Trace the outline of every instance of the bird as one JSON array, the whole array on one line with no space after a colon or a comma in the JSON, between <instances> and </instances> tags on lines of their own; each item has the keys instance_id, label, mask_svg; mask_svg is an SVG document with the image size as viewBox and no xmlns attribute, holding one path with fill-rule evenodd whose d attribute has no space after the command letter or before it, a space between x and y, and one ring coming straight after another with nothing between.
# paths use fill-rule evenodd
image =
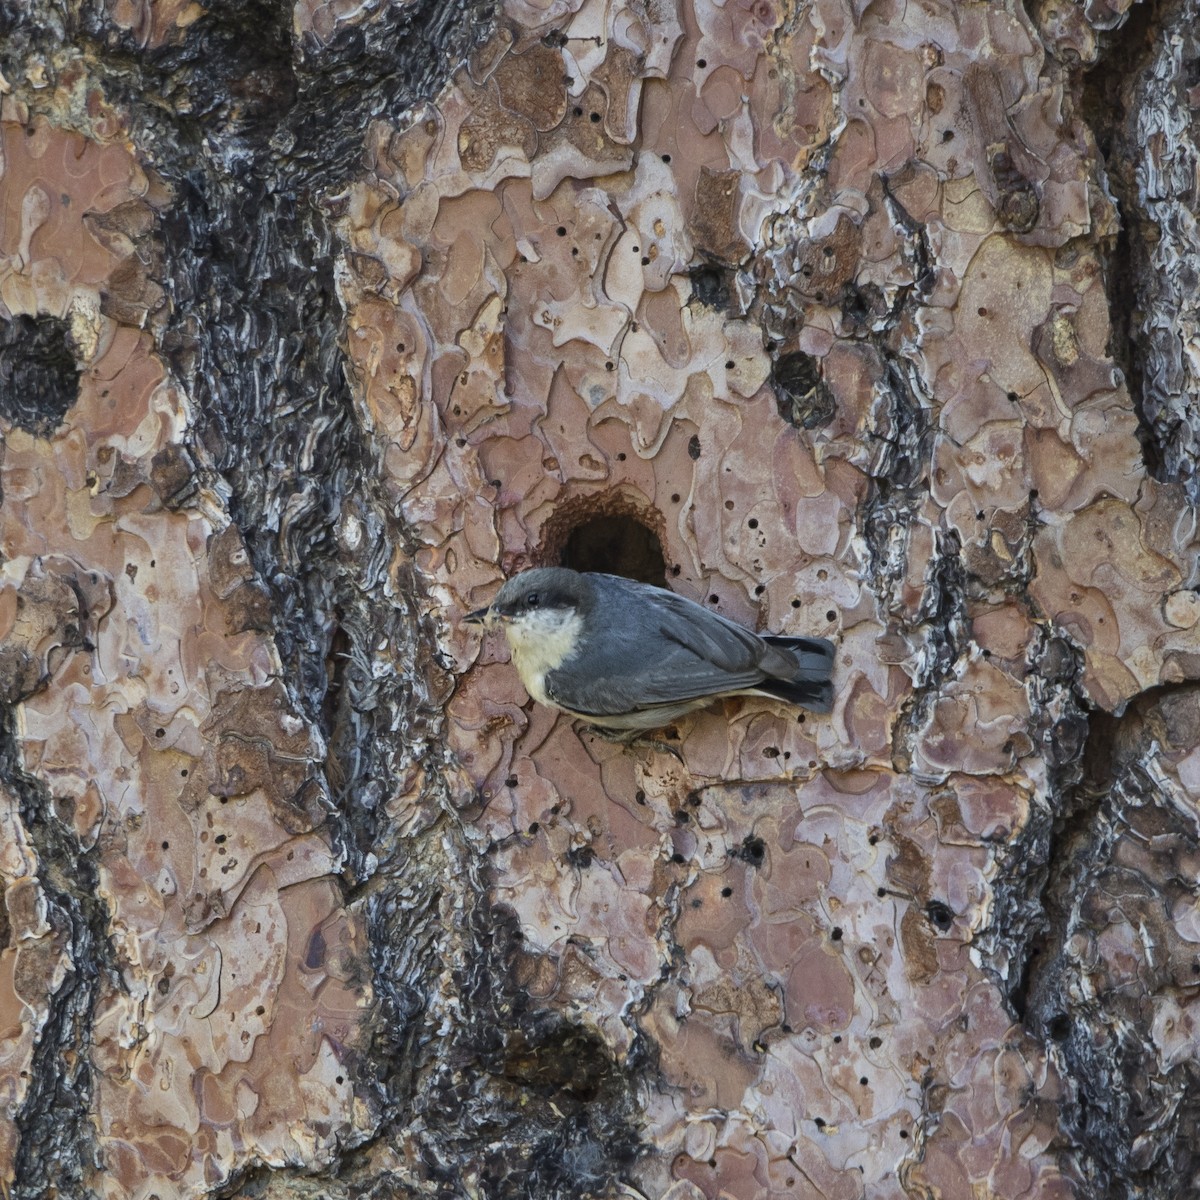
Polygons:
<instances>
[{"instance_id":1,"label":"bird","mask_svg":"<svg viewBox=\"0 0 1200 1200\"><path fill-rule=\"evenodd\" d=\"M503 630L523 686L534 700L581 719L599 732L637 733L657 729L724 696L759 696L794 704L815 713L828 713L832 708L834 644L824 638L757 634L670 590L615 575L556 567L524 570L504 583L490 605L465 615L463 621Z\"/></svg>"}]
</instances>

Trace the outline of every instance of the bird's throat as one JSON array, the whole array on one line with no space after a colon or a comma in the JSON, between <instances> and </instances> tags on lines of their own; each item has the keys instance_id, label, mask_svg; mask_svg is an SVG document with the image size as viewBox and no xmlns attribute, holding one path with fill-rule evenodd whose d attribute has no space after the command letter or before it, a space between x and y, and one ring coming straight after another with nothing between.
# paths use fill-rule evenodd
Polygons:
<instances>
[{"instance_id":1,"label":"bird's throat","mask_svg":"<svg viewBox=\"0 0 1200 1200\"><path fill-rule=\"evenodd\" d=\"M554 705L545 692L545 676L561 666L577 652L582 631L582 618L574 610L552 609L526 614L505 624L505 632L514 663L523 685L532 698L540 703Z\"/></svg>"}]
</instances>

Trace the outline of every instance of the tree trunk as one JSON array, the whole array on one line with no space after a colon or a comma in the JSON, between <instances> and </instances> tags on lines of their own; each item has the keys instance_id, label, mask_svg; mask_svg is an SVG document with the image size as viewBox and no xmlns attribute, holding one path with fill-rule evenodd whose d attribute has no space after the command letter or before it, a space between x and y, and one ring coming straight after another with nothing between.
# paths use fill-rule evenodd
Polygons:
<instances>
[{"instance_id":1,"label":"tree trunk","mask_svg":"<svg viewBox=\"0 0 1200 1200\"><path fill-rule=\"evenodd\" d=\"M1187 1197L1200 1186L1196 991L1200 977L1200 676L1197 152L1193 124L1200 59L1195 1L659 0L469 3L444 0L0 0L0 878L0 1186L7 1197L776 1197ZM662 733L667 745L613 746L527 698L501 646L460 622L518 568L559 562L663 583L750 627L836 640L835 711L824 718L755 699L720 703Z\"/></svg>"}]
</instances>

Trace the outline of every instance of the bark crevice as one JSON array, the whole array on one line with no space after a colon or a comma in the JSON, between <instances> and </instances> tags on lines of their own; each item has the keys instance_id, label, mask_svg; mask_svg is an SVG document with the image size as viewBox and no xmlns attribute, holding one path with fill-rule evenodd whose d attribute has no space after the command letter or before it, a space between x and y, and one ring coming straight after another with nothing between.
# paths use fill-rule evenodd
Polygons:
<instances>
[{"instance_id":1,"label":"bark crevice","mask_svg":"<svg viewBox=\"0 0 1200 1200\"><path fill-rule=\"evenodd\" d=\"M1200 1078L1188 1058L1176 1062L1144 1025L1150 995L1177 993L1182 1004L1200 983L1200 955L1169 924L1173 903L1194 902L1195 884L1178 875L1180 863L1200 847L1200 827L1191 808L1178 802L1164 767L1200 734L1200 687L1185 683L1152 688L1132 701L1122 717L1093 712L1074 787L1068 789L1046 853L1043 924L1031 941L1024 985L1013 1001L1033 1032L1052 1045L1068 1086L1061 1117L1082 1177L1094 1181L1088 1195L1125 1199L1136 1195L1166 1199L1200 1171L1196 1142L1200 1121ZM1121 962L1096 953L1104 939L1131 925L1142 937L1132 978Z\"/></svg>"},{"instance_id":2,"label":"bark crevice","mask_svg":"<svg viewBox=\"0 0 1200 1200\"><path fill-rule=\"evenodd\" d=\"M108 910L100 896L97 847L85 849L58 816L51 793L23 770L11 708L0 707L0 781L18 797L21 823L38 856L40 887L46 903L46 919L52 931L47 948L65 957L62 983L45 995L46 1010L29 1069L29 1087L15 1119L19 1136L12 1193L14 1200L37 1200L51 1194L91 1197L87 1182L99 1164L94 1142L91 1108L93 1085L90 1051L92 1024L102 987L119 987L119 973L108 931Z\"/></svg>"}]
</instances>

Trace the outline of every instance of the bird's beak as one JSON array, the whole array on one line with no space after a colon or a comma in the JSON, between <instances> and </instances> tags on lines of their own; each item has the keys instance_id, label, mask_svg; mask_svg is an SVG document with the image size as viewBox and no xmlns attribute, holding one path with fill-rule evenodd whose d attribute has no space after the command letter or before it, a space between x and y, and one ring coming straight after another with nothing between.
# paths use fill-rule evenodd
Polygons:
<instances>
[{"instance_id":1,"label":"bird's beak","mask_svg":"<svg viewBox=\"0 0 1200 1200\"><path fill-rule=\"evenodd\" d=\"M465 615L462 619L464 623L475 624L484 624L490 612L490 605L483 608L475 610Z\"/></svg>"}]
</instances>

